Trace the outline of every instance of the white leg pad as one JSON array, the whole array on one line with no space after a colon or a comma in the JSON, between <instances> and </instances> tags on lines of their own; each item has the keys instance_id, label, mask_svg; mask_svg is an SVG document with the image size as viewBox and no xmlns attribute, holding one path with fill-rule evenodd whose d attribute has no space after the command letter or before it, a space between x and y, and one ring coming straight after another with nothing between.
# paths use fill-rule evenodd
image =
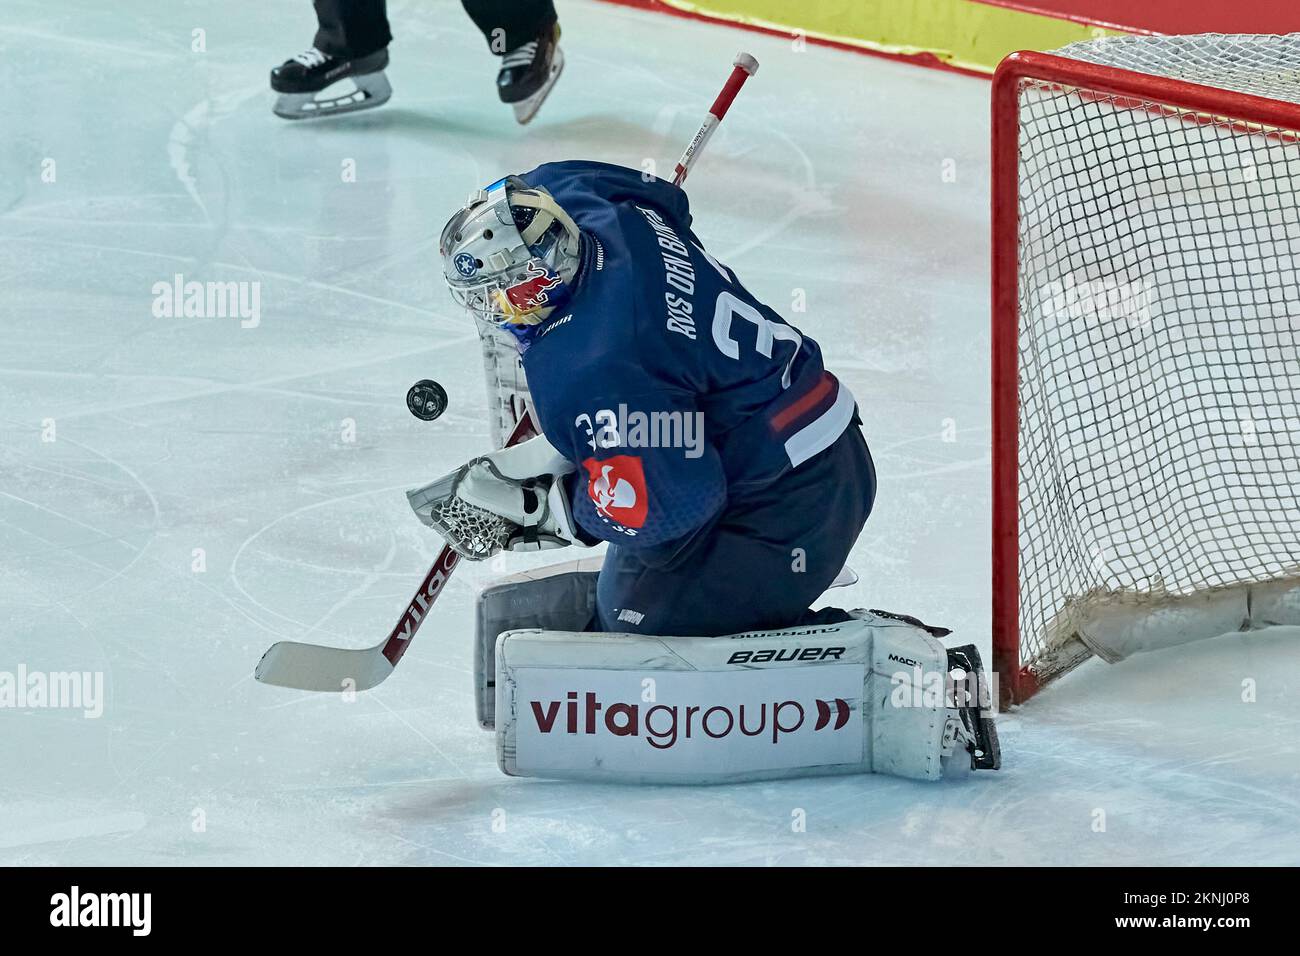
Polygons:
<instances>
[{"instance_id":1,"label":"white leg pad","mask_svg":"<svg viewBox=\"0 0 1300 956\"><path fill-rule=\"evenodd\" d=\"M532 628L543 630L576 631L585 629L594 616L596 579L603 562L603 555L562 562L496 579L481 589L477 598L474 672L476 715L480 726L488 731L494 728L496 670L495 651L497 637L506 630ZM835 588L855 584L859 577L846 565L830 587Z\"/></svg>"},{"instance_id":2,"label":"white leg pad","mask_svg":"<svg viewBox=\"0 0 1300 956\"><path fill-rule=\"evenodd\" d=\"M511 775L647 783L701 784L831 774L878 772L925 780L940 779L948 655L936 638L906 622L859 612L861 618L847 623L714 637L659 637L631 634L579 633L533 629L506 631L496 641L496 707L498 758L502 771Z\"/></svg>"},{"instance_id":3,"label":"white leg pad","mask_svg":"<svg viewBox=\"0 0 1300 956\"><path fill-rule=\"evenodd\" d=\"M480 591L477 598L474 673L476 714L480 727L489 731L494 728L496 667L495 650L498 636L504 631L520 628L531 628L578 631L587 627L594 613L596 580L604 555L597 556L559 563L503 577L490 583Z\"/></svg>"}]
</instances>

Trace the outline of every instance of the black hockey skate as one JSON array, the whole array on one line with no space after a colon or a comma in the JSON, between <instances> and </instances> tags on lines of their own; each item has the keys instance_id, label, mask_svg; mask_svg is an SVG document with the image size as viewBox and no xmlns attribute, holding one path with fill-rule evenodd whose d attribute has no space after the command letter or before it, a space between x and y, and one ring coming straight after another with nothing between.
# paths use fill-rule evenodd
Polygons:
<instances>
[{"instance_id":1,"label":"black hockey skate","mask_svg":"<svg viewBox=\"0 0 1300 956\"><path fill-rule=\"evenodd\" d=\"M516 120L521 124L527 124L536 114L563 70L564 61L562 52L558 45L560 34L559 23L554 23L546 28L537 38L504 55L497 82L500 99L513 107Z\"/></svg>"},{"instance_id":2,"label":"black hockey skate","mask_svg":"<svg viewBox=\"0 0 1300 956\"><path fill-rule=\"evenodd\" d=\"M383 71L389 63L386 47L362 58L351 60L332 56L313 48L272 69L270 78L272 90L279 94L272 111L281 118L292 119L313 118L373 108L383 104L391 97L391 88Z\"/></svg>"},{"instance_id":3,"label":"black hockey skate","mask_svg":"<svg viewBox=\"0 0 1300 956\"><path fill-rule=\"evenodd\" d=\"M992 714L992 691L983 668L981 658L973 644L947 649L947 654L953 699L949 703L950 713L954 711L962 726L945 728L945 745L964 746L970 756L971 769L1000 769L1000 748L996 728ZM954 739L949 741L950 730ZM955 724L955 720L950 719L950 725Z\"/></svg>"}]
</instances>

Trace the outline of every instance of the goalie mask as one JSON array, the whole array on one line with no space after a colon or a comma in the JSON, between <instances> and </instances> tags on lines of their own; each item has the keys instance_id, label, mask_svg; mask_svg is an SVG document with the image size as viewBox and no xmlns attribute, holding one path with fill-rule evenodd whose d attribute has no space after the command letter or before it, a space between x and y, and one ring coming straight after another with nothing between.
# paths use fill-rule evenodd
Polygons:
<instances>
[{"instance_id":1,"label":"goalie mask","mask_svg":"<svg viewBox=\"0 0 1300 956\"><path fill-rule=\"evenodd\" d=\"M478 318L512 330L523 340L529 327L539 324L568 299L579 262L580 235L575 223L544 188L531 188L521 179L512 175L472 194L466 206L445 225L438 245L445 278L454 300Z\"/></svg>"}]
</instances>

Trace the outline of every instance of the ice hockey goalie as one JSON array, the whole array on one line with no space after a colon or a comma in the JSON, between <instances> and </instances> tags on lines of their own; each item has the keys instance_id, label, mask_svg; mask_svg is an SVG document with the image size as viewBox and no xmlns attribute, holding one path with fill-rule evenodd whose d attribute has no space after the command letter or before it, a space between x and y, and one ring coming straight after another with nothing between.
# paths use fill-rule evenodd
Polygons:
<instances>
[{"instance_id":1,"label":"ice hockey goalie","mask_svg":"<svg viewBox=\"0 0 1300 956\"><path fill-rule=\"evenodd\" d=\"M852 394L824 365L819 346L748 292L732 270L709 254L694 232L686 194L671 184L619 166L577 161L549 164L480 189L447 224L439 241L443 271L454 298L480 321L509 332L521 356L539 437L476 459L408 496L417 515L469 559L483 559L501 551L609 545L598 567L569 565L488 588L479 602L479 720L497 730L501 767L508 773L646 781L707 782L821 773L881 771L934 780L948 764L996 768L1000 757L986 701L981 669L973 646L945 650L937 630L905 616L811 608L840 572L875 503L876 476Z\"/></svg>"}]
</instances>

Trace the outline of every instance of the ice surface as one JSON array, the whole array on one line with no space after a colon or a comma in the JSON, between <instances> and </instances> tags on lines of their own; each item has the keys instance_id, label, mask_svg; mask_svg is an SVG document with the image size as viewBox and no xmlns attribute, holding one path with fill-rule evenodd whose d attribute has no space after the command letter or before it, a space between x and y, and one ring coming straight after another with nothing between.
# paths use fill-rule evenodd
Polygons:
<instances>
[{"instance_id":1,"label":"ice surface","mask_svg":"<svg viewBox=\"0 0 1300 956\"><path fill-rule=\"evenodd\" d=\"M471 691L471 595L494 568L462 566L394 677L353 702L256 685L252 666L277 638L366 646L387 632L439 546L408 511L402 493L486 447L486 405L474 331L450 304L431 262L439 226L473 186L550 159L584 157L669 170L741 47L762 63L689 183L701 236L754 290L816 337L859 401L881 479L878 507L852 559L862 579L841 602L914 612L988 648L987 84L982 81L613 6L564 0L566 74L533 126L520 129L493 96L494 62L455 2L391 2L394 99L380 111L294 126L272 117L266 70L311 40L310 4L6 1L0 55L0 628L0 669L103 671L108 701L99 720L57 710L0 711L0 863L601 864L744 863L1300 863L1294 828L1300 781L1294 701L1300 681L1297 635L1264 632L1078 671L1002 723L1005 771L936 786L871 776L696 789L595 786L503 778L489 736L475 727ZM260 318L155 318L153 285L185 278L260 283ZM409 416L404 391L424 376L446 385L452 409L432 425ZM1258 681L1257 703L1241 701L1245 678ZM206 52L192 52L193 30L205 30Z\"/></svg>"}]
</instances>

